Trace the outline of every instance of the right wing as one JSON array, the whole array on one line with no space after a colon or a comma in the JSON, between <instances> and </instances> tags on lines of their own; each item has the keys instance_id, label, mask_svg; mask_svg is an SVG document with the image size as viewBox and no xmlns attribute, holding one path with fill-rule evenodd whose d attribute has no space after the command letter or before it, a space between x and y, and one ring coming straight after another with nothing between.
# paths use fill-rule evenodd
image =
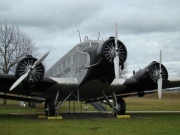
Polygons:
<instances>
[{"instance_id":1,"label":"right wing","mask_svg":"<svg viewBox=\"0 0 180 135\"><path fill-rule=\"evenodd\" d=\"M18 85L13 91L9 91L9 90L12 85L17 80L15 76L16 75L12 75L0 74L0 98L15 100L26 101L28 101L33 99L37 99L44 100L40 98L42 98L51 97L49 98L54 98L54 97L57 92L58 91L62 93L65 93L77 89L78 83L77 79L72 77L73 78L62 78L48 77L44 77L41 81L36 84L31 85L23 84L23 82ZM7 94L4 94L5 93Z\"/></svg>"},{"instance_id":2,"label":"right wing","mask_svg":"<svg viewBox=\"0 0 180 135\"><path fill-rule=\"evenodd\" d=\"M169 79L169 82L165 84L164 84L163 88L169 88L180 87L180 77L176 77L178 78Z\"/></svg>"}]
</instances>

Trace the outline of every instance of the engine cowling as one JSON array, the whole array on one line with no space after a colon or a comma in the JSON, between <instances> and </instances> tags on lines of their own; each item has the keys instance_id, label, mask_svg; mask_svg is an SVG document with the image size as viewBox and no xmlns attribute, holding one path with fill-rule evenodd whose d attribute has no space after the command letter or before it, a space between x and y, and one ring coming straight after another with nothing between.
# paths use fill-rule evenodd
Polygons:
<instances>
[{"instance_id":1,"label":"engine cowling","mask_svg":"<svg viewBox=\"0 0 180 135\"><path fill-rule=\"evenodd\" d=\"M154 62L151 63L149 68L148 69L149 76L152 82L156 84L157 84L157 81L159 77L159 72L160 66L159 68L159 63L154 61ZM168 72L166 68L162 63L161 66L162 74L161 72L162 76L162 82L163 84L167 82L168 80Z\"/></svg>"},{"instance_id":2,"label":"engine cowling","mask_svg":"<svg viewBox=\"0 0 180 135\"><path fill-rule=\"evenodd\" d=\"M113 63L113 60L116 52L115 47L115 41L114 37L111 37L102 44L101 53L102 58L106 60L107 62L112 63ZM121 65L126 61L127 57L127 50L124 44L123 44L119 39L117 43L119 52L118 56L119 58L119 65Z\"/></svg>"},{"instance_id":3,"label":"engine cowling","mask_svg":"<svg viewBox=\"0 0 180 135\"><path fill-rule=\"evenodd\" d=\"M17 65L15 75L17 79L27 72L37 60L37 58L35 58L30 55L26 56L28 57L22 59ZM42 63L40 64L33 69L32 70L28 75L23 81L24 82L30 84L34 84L42 80L43 76L44 76L45 70L44 66Z\"/></svg>"}]
</instances>

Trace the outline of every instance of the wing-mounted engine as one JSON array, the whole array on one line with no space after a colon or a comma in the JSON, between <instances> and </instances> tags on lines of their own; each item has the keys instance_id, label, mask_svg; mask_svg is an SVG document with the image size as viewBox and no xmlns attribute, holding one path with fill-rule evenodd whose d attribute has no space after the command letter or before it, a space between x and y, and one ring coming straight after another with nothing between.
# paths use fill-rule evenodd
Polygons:
<instances>
[{"instance_id":1,"label":"wing-mounted engine","mask_svg":"<svg viewBox=\"0 0 180 135\"><path fill-rule=\"evenodd\" d=\"M160 68L159 63L154 61L154 62L151 63L149 69L148 70L149 76L152 82L156 84L157 84L157 82L160 76L159 77L160 72ZM161 70L162 84L165 84L168 80L168 73L166 68L162 63L161 65Z\"/></svg>"},{"instance_id":2,"label":"wing-mounted engine","mask_svg":"<svg viewBox=\"0 0 180 135\"><path fill-rule=\"evenodd\" d=\"M154 61L152 62L147 66L143 69L141 69L132 76L131 78L135 78L140 84L140 88L141 87L146 90L146 89L149 90L156 88L157 88L158 79L160 78L160 74L161 74L162 82L162 84L164 84L168 82L168 72L166 68L162 63L161 66L161 70L160 72L160 67L158 62Z\"/></svg>"},{"instance_id":3,"label":"wing-mounted engine","mask_svg":"<svg viewBox=\"0 0 180 135\"><path fill-rule=\"evenodd\" d=\"M117 48L118 48L116 51L115 44L115 39L114 37L110 37L109 39L104 42L101 48L101 55L104 60L110 63L113 63L114 58L116 54L117 51L118 53L119 61L119 65L121 65L126 61L127 55L127 50L124 44L119 40L117 40Z\"/></svg>"},{"instance_id":4,"label":"wing-mounted engine","mask_svg":"<svg viewBox=\"0 0 180 135\"><path fill-rule=\"evenodd\" d=\"M21 76L27 72L29 71L27 70L31 70L31 73L30 71L28 75L23 81L24 82L30 84L34 84L42 80L43 76L44 76L45 70L44 65L41 63L37 66L32 69L32 71L31 69L34 64L37 60L37 58L35 58L30 55L29 55L25 58L24 58L17 64L16 71L15 75L17 79L21 77Z\"/></svg>"},{"instance_id":5,"label":"wing-mounted engine","mask_svg":"<svg viewBox=\"0 0 180 135\"><path fill-rule=\"evenodd\" d=\"M49 52L49 51L47 52L42 56L38 59L35 58L31 56L28 56L20 61L17 66L15 75L17 78L16 82L11 86L9 90L11 91L15 88L20 84L22 83L20 82L27 83L22 87L27 87L23 89L28 89L32 88L33 84L35 84L40 81L41 81L44 75L45 70L43 69L45 69L42 63L43 60L48 56Z\"/></svg>"},{"instance_id":6,"label":"wing-mounted engine","mask_svg":"<svg viewBox=\"0 0 180 135\"><path fill-rule=\"evenodd\" d=\"M136 83L132 84L131 88L135 88L136 90L136 91L140 92L140 96L142 95L141 92L145 93L142 91L149 90L158 89L158 96L160 100L162 93L163 84L165 84L169 82L168 79L168 72L164 65L162 63L162 53L160 49L160 59L159 63L155 61L152 62L147 66L143 69L141 69L137 72L135 74L135 71L133 75L129 80L130 83L133 79L134 81L135 79ZM135 84L139 83L138 84L138 85Z\"/></svg>"}]
</instances>

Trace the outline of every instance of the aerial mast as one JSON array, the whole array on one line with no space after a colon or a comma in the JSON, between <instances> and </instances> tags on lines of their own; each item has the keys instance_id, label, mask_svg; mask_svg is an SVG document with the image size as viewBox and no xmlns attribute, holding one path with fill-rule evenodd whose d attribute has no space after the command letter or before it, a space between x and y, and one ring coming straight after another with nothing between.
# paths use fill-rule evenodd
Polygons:
<instances>
[{"instance_id":1,"label":"aerial mast","mask_svg":"<svg viewBox=\"0 0 180 135\"><path fill-rule=\"evenodd\" d=\"M79 29L76 31L79 32L79 37L81 43L81 38Z\"/></svg>"}]
</instances>

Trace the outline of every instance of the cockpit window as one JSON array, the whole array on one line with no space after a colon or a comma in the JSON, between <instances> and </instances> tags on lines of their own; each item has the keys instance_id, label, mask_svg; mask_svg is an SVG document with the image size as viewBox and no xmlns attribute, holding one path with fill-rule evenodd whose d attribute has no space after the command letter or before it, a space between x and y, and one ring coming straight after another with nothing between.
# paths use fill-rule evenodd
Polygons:
<instances>
[{"instance_id":1,"label":"cockpit window","mask_svg":"<svg viewBox=\"0 0 180 135\"><path fill-rule=\"evenodd\" d=\"M83 48L83 45L81 44L79 45L78 46L78 50L81 50L82 52Z\"/></svg>"},{"instance_id":2,"label":"cockpit window","mask_svg":"<svg viewBox=\"0 0 180 135\"><path fill-rule=\"evenodd\" d=\"M85 49L89 49L90 47L90 43L87 43L83 46L85 46Z\"/></svg>"},{"instance_id":3,"label":"cockpit window","mask_svg":"<svg viewBox=\"0 0 180 135\"><path fill-rule=\"evenodd\" d=\"M99 45L99 43L92 43L91 41L91 46L94 47L98 47Z\"/></svg>"}]
</instances>

